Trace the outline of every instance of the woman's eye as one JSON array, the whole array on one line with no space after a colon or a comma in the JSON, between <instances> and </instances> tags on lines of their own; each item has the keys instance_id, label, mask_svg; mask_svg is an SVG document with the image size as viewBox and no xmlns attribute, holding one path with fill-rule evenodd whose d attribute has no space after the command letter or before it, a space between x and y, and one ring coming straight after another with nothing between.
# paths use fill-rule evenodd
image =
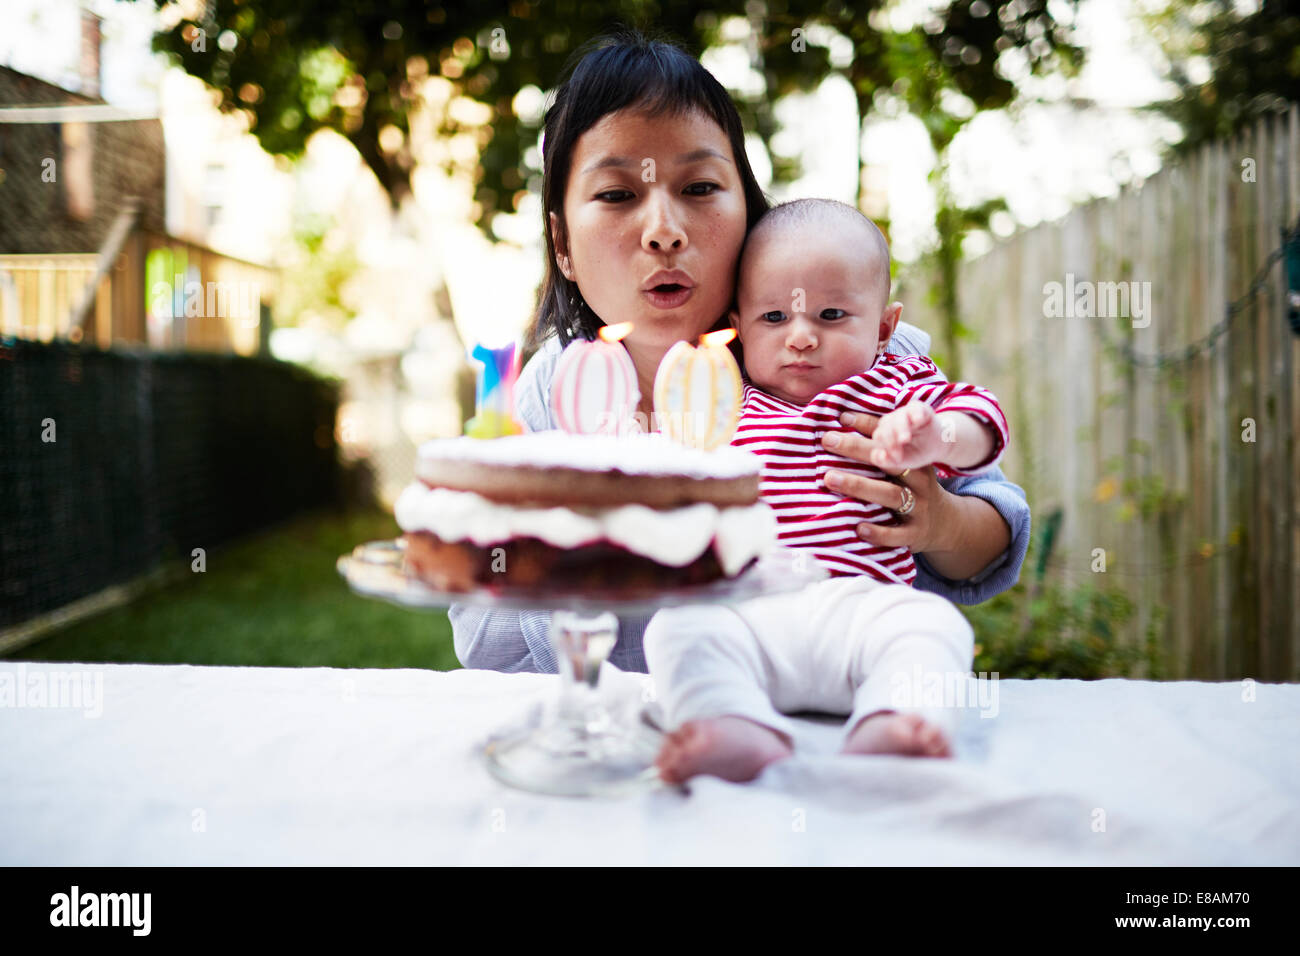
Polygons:
<instances>
[{"instance_id":1,"label":"woman's eye","mask_svg":"<svg viewBox=\"0 0 1300 956\"><path fill-rule=\"evenodd\" d=\"M785 317L785 313L778 311L771 311L761 315L759 320L773 323L783 321Z\"/></svg>"},{"instance_id":2,"label":"woman's eye","mask_svg":"<svg viewBox=\"0 0 1300 956\"><path fill-rule=\"evenodd\" d=\"M632 195L628 190L609 190L598 194L597 193L595 198L610 202L618 202L623 201Z\"/></svg>"},{"instance_id":3,"label":"woman's eye","mask_svg":"<svg viewBox=\"0 0 1300 956\"><path fill-rule=\"evenodd\" d=\"M699 189L704 190L699 192L690 192L691 195L701 196L710 194L720 188L718 184L710 182L696 183L686 187L687 191Z\"/></svg>"},{"instance_id":4,"label":"woman's eye","mask_svg":"<svg viewBox=\"0 0 1300 956\"><path fill-rule=\"evenodd\" d=\"M831 308L822 310L820 317L827 320L834 320L842 318L845 314L843 310Z\"/></svg>"}]
</instances>

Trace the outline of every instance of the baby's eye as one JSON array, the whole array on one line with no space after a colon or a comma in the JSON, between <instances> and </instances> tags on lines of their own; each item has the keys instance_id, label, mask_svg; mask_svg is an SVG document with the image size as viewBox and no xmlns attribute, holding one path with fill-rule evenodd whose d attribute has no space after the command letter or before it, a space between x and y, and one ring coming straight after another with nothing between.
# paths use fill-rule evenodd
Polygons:
<instances>
[{"instance_id":1,"label":"baby's eye","mask_svg":"<svg viewBox=\"0 0 1300 956\"><path fill-rule=\"evenodd\" d=\"M784 320L785 314L780 311L769 311L759 316L760 320L765 322L776 323Z\"/></svg>"},{"instance_id":2,"label":"baby's eye","mask_svg":"<svg viewBox=\"0 0 1300 956\"><path fill-rule=\"evenodd\" d=\"M846 313L842 310L833 308L823 309L820 315L821 318L827 320L834 320L842 318Z\"/></svg>"},{"instance_id":3,"label":"baby's eye","mask_svg":"<svg viewBox=\"0 0 1300 956\"><path fill-rule=\"evenodd\" d=\"M697 192L690 192L691 195L699 196L708 195L720 188L718 184L710 182L702 182L692 184L685 189L688 191L698 189L702 189L705 191Z\"/></svg>"}]
</instances>

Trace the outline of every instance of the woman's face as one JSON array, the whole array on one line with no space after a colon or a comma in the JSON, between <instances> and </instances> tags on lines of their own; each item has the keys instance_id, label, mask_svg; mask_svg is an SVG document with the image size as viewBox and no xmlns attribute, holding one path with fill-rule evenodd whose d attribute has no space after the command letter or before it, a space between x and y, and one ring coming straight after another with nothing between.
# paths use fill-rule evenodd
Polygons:
<instances>
[{"instance_id":1,"label":"woman's face","mask_svg":"<svg viewBox=\"0 0 1300 956\"><path fill-rule=\"evenodd\" d=\"M625 342L632 349L665 349L680 339L694 340L726 313L733 296L735 264L745 235L747 218L744 193L729 141L721 128L703 113L651 116L640 110L627 109L606 115L577 139L563 205L567 236L560 236L557 216L550 216L560 270L576 283L588 305L608 324L630 321L636 326Z\"/></svg>"}]
</instances>

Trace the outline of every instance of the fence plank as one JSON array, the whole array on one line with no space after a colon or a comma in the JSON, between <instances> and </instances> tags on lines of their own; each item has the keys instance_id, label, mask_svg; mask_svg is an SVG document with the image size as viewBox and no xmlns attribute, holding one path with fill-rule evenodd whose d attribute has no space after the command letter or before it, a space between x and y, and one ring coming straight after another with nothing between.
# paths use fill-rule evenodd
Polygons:
<instances>
[{"instance_id":1,"label":"fence plank","mask_svg":"<svg viewBox=\"0 0 1300 956\"><path fill-rule=\"evenodd\" d=\"M1271 344L1269 378L1275 410L1277 473L1285 475L1291 459L1290 447L1295 441L1291 412L1294 396L1291 386L1290 358L1294 347L1287 320L1287 285L1285 258L1271 270L1268 286L1268 318ZM1277 529L1277 560L1271 569L1276 605L1275 618L1278 623L1269 669L1271 673L1291 673L1295 667L1288 633L1294 626L1296 595L1290 586L1296 557L1288 526L1296 512L1296 483L1292 472L1292 480L1281 482L1269 492L1273 520ZM1271 192L1264 210L1270 240L1265 251L1270 253L1280 244L1289 224L1287 217L1287 126L1283 117L1269 116L1268 121L1272 148L1268 158Z\"/></svg>"},{"instance_id":2,"label":"fence plank","mask_svg":"<svg viewBox=\"0 0 1300 956\"><path fill-rule=\"evenodd\" d=\"M1256 333L1256 392L1258 435L1256 450L1259 456L1261 473L1266 476L1274 473L1276 419L1270 403L1271 384L1269 380L1271 342L1267 297L1260 295L1254 300L1248 314ZM1261 545L1259 552L1261 605L1258 667L1263 673L1272 657L1276 630L1274 582L1270 570L1275 559L1277 529L1272 520L1272 502L1262 483L1254 489L1260 517ZM1252 269L1239 277L1234 295L1245 293L1256 267L1272 248L1267 231L1266 187L1269 181L1267 128L1262 122L1252 129L1251 156L1256 160L1257 180L1248 194L1250 241Z\"/></svg>"},{"instance_id":3,"label":"fence plank","mask_svg":"<svg viewBox=\"0 0 1300 956\"><path fill-rule=\"evenodd\" d=\"M112 343L112 271L102 278L95 293L96 298L95 303L94 323L96 344L101 348L108 348Z\"/></svg>"},{"instance_id":4,"label":"fence plank","mask_svg":"<svg viewBox=\"0 0 1300 956\"><path fill-rule=\"evenodd\" d=\"M1235 396L1231 384L1235 339L1227 336L1213 356L1215 394L1219 396L1219 430L1223 446L1215 458L1216 532L1221 550L1216 574L1215 611L1219 632L1211 673L1216 676L1231 672L1229 656L1238 622L1238 604L1233 583L1239 571L1242 549L1236 527L1238 519L1232 488L1237 487L1242 449ZM1224 304L1227 300L1226 271L1225 209L1228 179L1231 173L1225 146L1215 142L1208 149L1207 177L1204 186L1209 212L1204 238L1209 285L1206 305L1206 324L1211 327L1223 318Z\"/></svg>"},{"instance_id":5,"label":"fence plank","mask_svg":"<svg viewBox=\"0 0 1300 956\"><path fill-rule=\"evenodd\" d=\"M1242 674L1258 673L1260 657L1259 638L1262 610L1260 571L1263 530L1257 492L1260 482L1260 456L1257 442L1242 450L1244 480L1238 490L1244 521L1248 529L1247 542L1249 557L1245 581L1250 627L1243 632ZM1225 276L1229 298L1240 295L1249 274L1249 264L1254 261L1253 237L1247 226L1253 187L1239 176L1233 182L1232 217L1229 230L1230 268ZM1239 345L1239 362L1236 370L1238 381L1237 390L1243 400L1243 418L1250 418L1258 426L1261 421L1257 391L1256 326L1252 314L1247 310L1234 321L1233 334ZM1233 155L1240 169L1241 159L1252 159L1253 143L1244 133L1234 144Z\"/></svg>"},{"instance_id":6,"label":"fence plank","mask_svg":"<svg viewBox=\"0 0 1300 956\"><path fill-rule=\"evenodd\" d=\"M1300 680L1300 521L1294 517L1300 508L1300 492L1292 483L1292 520L1290 581L1286 590L1291 595L1290 620L1291 624L1290 647L1290 665L1287 679ZM1285 351L1289 365L1289 375L1291 402L1289 421L1290 455L1289 472L1294 483L1295 476L1300 475L1300 336L1292 332ZM1300 106L1292 105L1288 115L1288 192L1285 205L1287 224L1292 227L1300 223Z\"/></svg>"}]
</instances>

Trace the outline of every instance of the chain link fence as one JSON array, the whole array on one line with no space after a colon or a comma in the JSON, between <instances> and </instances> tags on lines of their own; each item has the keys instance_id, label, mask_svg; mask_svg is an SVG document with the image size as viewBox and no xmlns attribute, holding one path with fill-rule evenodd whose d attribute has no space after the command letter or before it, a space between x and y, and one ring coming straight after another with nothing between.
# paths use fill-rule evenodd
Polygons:
<instances>
[{"instance_id":1,"label":"chain link fence","mask_svg":"<svg viewBox=\"0 0 1300 956\"><path fill-rule=\"evenodd\" d=\"M338 502L340 480L335 431L339 387L288 363L223 354L101 350L62 343L46 343L0 338L0 629L18 624L178 559L193 563L195 554L288 517L299 510Z\"/></svg>"}]
</instances>

